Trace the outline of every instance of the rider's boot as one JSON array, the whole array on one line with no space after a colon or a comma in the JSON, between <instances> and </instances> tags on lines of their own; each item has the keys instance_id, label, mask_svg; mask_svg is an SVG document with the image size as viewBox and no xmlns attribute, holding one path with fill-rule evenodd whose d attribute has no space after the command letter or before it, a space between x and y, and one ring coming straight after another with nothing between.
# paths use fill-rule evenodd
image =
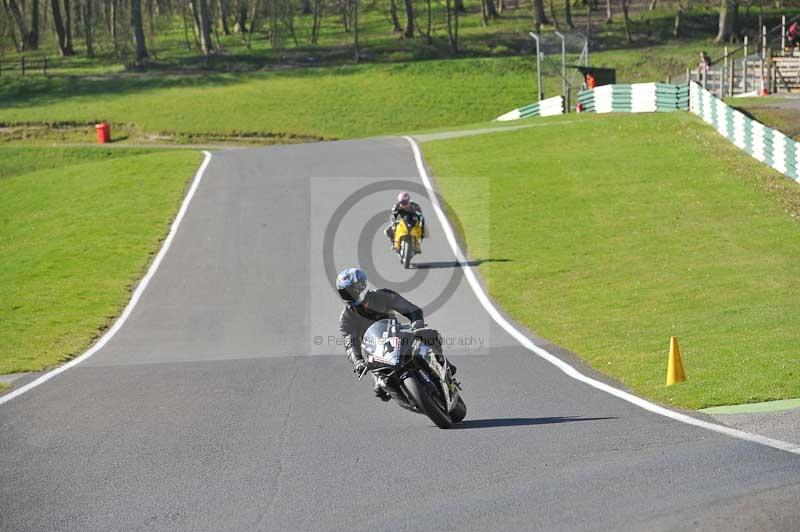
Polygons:
<instances>
[{"instance_id":1,"label":"rider's boot","mask_svg":"<svg viewBox=\"0 0 800 532\"><path fill-rule=\"evenodd\" d=\"M380 399L381 401L386 402L390 401L391 397L384 389L381 384L381 382L378 378L373 375L374 379L373 391L374 391L376 397Z\"/></svg>"},{"instance_id":2,"label":"rider's boot","mask_svg":"<svg viewBox=\"0 0 800 532\"><path fill-rule=\"evenodd\" d=\"M395 249L394 242L394 232L393 227L390 225L385 228L384 233L386 237L390 240L390 246L393 251Z\"/></svg>"}]
</instances>

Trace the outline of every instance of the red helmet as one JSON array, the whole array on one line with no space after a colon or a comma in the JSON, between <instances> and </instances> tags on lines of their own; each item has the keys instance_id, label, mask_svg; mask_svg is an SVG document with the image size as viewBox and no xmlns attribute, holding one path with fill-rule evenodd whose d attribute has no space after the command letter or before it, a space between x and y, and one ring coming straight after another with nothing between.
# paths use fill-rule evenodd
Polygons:
<instances>
[{"instance_id":1,"label":"red helmet","mask_svg":"<svg viewBox=\"0 0 800 532\"><path fill-rule=\"evenodd\" d=\"M407 207L409 205L410 201L410 195L409 193L404 191L398 194L397 199L398 203L400 203L403 207Z\"/></svg>"}]
</instances>

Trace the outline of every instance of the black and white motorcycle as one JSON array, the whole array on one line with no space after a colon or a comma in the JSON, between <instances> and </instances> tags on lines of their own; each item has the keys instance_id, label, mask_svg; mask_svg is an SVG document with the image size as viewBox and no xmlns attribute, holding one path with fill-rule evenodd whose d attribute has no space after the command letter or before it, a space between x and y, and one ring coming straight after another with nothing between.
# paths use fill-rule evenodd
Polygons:
<instances>
[{"instance_id":1,"label":"black and white motorcycle","mask_svg":"<svg viewBox=\"0 0 800 532\"><path fill-rule=\"evenodd\" d=\"M372 372L385 391L403 408L427 415L439 428L446 429L462 421L468 410L461 396L461 387L454 377L450 366L442 351L442 341L438 332L430 328L412 330L410 326L403 325L393 318L374 322L362 338L362 350L367 364L359 379L368 371Z\"/></svg>"}]
</instances>

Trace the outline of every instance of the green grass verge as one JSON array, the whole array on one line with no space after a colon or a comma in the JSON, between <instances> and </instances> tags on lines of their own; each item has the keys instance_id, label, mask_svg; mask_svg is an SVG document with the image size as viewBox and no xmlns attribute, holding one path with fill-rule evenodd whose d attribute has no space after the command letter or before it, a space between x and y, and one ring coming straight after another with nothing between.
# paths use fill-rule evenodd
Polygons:
<instances>
[{"instance_id":1,"label":"green grass verge","mask_svg":"<svg viewBox=\"0 0 800 532\"><path fill-rule=\"evenodd\" d=\"M444 195L460 219L472 258L509 260L479 266L491 295L521 324L583 356L592 366L618 379L638 393L661 402L693 408L800 397L800 333L795 321L800 309L800 264L796 258L800 239L800 187L744 155L688 113L641 115L583 115L561 125L424 143L423 149ZM689 381L670 387L664 386L669 340L671 335L679 336ZM488 213L484 208L487 177L489 181Z\"/></svg>"},{"instance_id":2,"label":"green grass verge","mask_svg":"<svg viewBox=\"0 0 800 532\"><path fill-rule=\"evenodd\" d=\"M156 252L182 199L188 182L202 160L200 154L183 150L151 152L136 150L14 148L0 147L0 196L4 201L0 214L0 329L0 374L41 370L69 359L84 350L120 312L129 298L131 288L143 273L151 255Z\"/></svg>"}]
</instances>

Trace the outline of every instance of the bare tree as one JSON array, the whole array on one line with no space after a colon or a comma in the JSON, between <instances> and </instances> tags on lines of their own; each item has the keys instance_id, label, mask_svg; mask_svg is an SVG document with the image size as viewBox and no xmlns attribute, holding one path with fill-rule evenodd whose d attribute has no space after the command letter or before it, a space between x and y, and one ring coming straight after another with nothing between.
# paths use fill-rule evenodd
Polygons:
<instances>
[{"instance_id":1,"label":"bare tree","mask_svg":"<svg viewBox=\"0 0 800 532\"><path fill-rule=\"evenodd\" d=\"M606 0L606 23L610 25L613 21L613 15L611 3L611 0Z\"/></svg>"},{"instance_id":2,"label":"bare tree","mask_svg":"<svg viewBox=\"0 0 800 532\"><path fill-rule=\"evenodd\" d=\"M39 29L40 25L39 14L39 0L31 0L31 20L30 29L25 44L26 48L30 50L37 50L39 47Z\"/></svg>"},{"instance_id":3,"label":"bare tree","mask_svg":"<svg viewBox=\"0 0 800 532\"><path fill-rule=\"evenodd\" d=\"M354 38L354 60L357 64L361 58L360 52L359 35L358 13L359 3L358 5L359 0L348 0L351 4L352 15L352 23Z\"/></svg>"},{"instance_id":4,"label":"bare tree","mask_svg":"<svg viewBox=\"0 0 800 532\"><path fill-rule=\"evenodd\" d=\"M621 0L623 14L624 32L625 30L626 39L628 43L632 43L633 41L631 32L630 28L629 7L629 0Z\"/></svg>"},{"instance_id":5,"label":"bare tree","mask_svg":"<svg viewBox=\"0 0 800 532\"><path fill-rule=\"evenodd\" d=\"M133 31L135 46L135 60L137 65L142 65L148 56L143 26L141 6L141 0L131 0L131 27Z\"/></svg>"},{"instance_id":6,"label":"bare tree","mask_svg":"<svg viewBox=\"0 0 800 532\"><path fill-rule=\"evenodd\" d=\"M59 0L51 0L51 4L54 28L57 35L58 44L61 55L64 57L74 55L74 51L71 42L71 36L68 42L63 19L61 13L61 8Z\"/></svg>"},{"instance_id":7,"label":"bare tree","mask_svg":"<svg viewBox=\"0 0 800 532\"><path fill-rule=\"evenodd\" d=\"M570 29L574 29L575 27L572 17L571 8L571 4L570 0L564 0L564 7L565 23Z\"/></svg>"},{"instance_id":8,"label":"bare tree","mask_svg":"<svg viewBox=\"0 0 800 532\"><path fill-rule=\"evenodd\" d=\"M738 34L738 0L721 0L719 20L719 30L715 40L717 42L730 41L735 40Z\"/></svg>"},{"instance_id":9,"label":"bare tree","mask_svg":"<svg viewBox=\"0 0 800 532\"><path fill-rule=\"evenodd\" d=\"M87 57L92 58L94 57L94 26L95 22L94 17L95 17L93 5L94 0L84 0L82 8L83 12L84 31L84 35Z\"/></svg>"},{"instance_id":10,"label":"bare tree","mask_svg":"<svg viewBox=\"0 0 800 532\"><path fill-rule=\"evenodd\" d=\"M536 32L539 33L543 25L548 24L548 21L545 14L543 0L533 0L534 21L535 23Z\"/></svg>"},{"instance_id":11,"label":"bare tree","mask_svg":"<svg viewBox=\"0 0 800 532\"><path fill-rule=\"evenodd\" d=\"M15 23L20 36L18 41L15 38L15 46L18 51L24 51L30 49L29 44L30 32L26 24L25 14L21 5L16 2L16 0L3 0L3 5L4 9L9 16Z\"/></svg>"},{"instance_id":12,"label":"bare tree","mask_svg":"<svg viewBox=\"0 0 800 532\"><path fill-rule=\"evenodd\" d=\"M402 27L400 25L398 17L398 11L397 4L396 0L389 0L389 18L394 32L399 33L403 31Z\"/></svg>"},{"instance_id":13,"label":"bare tree","mask_svg":"<svg viewBox=\"0 0 800 532\"><path fill-rule=\"evenodd\" d=\"M201 51L205 55L211 54L214 48L211 33L211 25L210 14L207 0L190 0L190 4L198 31Z\"/></svg>"},{"instance_id":14,"label":"bare tree","mask_svg":"<svg viewBox=\"0 0 800 532\"><path fill-rule=\"evenodd\" d=\"M681 27L682 15L684 10L688 8L689 4L689 0L686 1L686 8L684 8L683 2L679 0L677 3L676 15L675 16L673 28L673 36L679 37L681 33Z\"/></svg>"},{"instance_id":15,"label":"bare tree","mask_svg":"<svg viewBox=\"0 0 800 532\"><path fill-rule=\"evenodd\" d=\"M406 38L413 38L414 34L414 26L415 22L414 17L414 11L413 0L404 0L406 16L406 24L402 35Z\"/></svg>"},{"instance_id":16,"label":"bare tree","mask_svg":"<svg viewBox=\"0 0 800 532\"><path fill-rule=\"evenodd\" d=\"M456 0L445 0L446 27L448 36L448 40L451 48L451 52L453 55L457 55L459 51L458 43L459 33L459 10L456 4Z\"/></svg>"},{"instance_id":17,"label":"bare tree","mask_svg":"<svg viewBox=\"0 0 800 532\"><path fill-rule=\"evenodd\" d=\"M312 45L316 45L318 42L319 35L323 13L323 4L322 0L313 0L312 7L312 25L310 41Z\"/></svg>"},{"instance_id":18,"label":"bare tree","mask_svg":"<svg viewBox=\"0 0 800 532\"><path fill-rule=\"evenodd\" d=\"M247 24L248 4L247 0L236 0L236 20L234 26L234 32L239 33L247 33Z\"/></svg>"},{"instance_id":19,"label":"bare tree","mask_svg":"<svg viewBox=\"0 0 800 532\"><path fill-rule=\"evenodd\" d=\"M66 48L74 53L73 41L72 36L73 31L72 16L72 9L70 0L63 0L64 10L64 20L65 42Z\"/></svg>"}]
</instances>

